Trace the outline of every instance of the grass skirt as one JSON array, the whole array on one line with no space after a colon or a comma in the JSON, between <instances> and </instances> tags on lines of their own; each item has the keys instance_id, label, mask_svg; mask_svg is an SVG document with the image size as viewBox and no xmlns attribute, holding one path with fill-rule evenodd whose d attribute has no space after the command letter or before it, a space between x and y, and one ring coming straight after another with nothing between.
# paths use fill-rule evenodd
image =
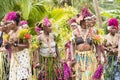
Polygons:
<instances>
[{"instance_id":1,"label":"grass skirt","mask_svg":"<svg viewBox=\"0 0 120 80\"><path fill-rule=\"evenodd\" d=\"M44 57L40 55L39 54L40 58L39 56L39 62L40 66L37 68L36 69L37 72L36 73L38 77L38 79L36 80L59 80L61 77L61 80L62 80L62 75L63 77L62 71L63 73L62 69L63 71L62 66L59 62L57 58L49 57Z\"/></svg>"},{"instance_id":2,"label":"grass skirt","mask_svg":"<svg viewBox=\"0 0 120 80\"><path fill-rule=\"evenodd\" d=\"M6 80L6 76L5 65L6 64L5 60L6 58L5 57L5 53L1 52L0 53L0 80Z\"/></svg>"},{"instance_id":3,"label":"grass skirt","mask_svg":"<svg viewBox=\"0 0 120 80\"><path fill-rule=\"evenodd\" d=\"M104 79L107 80L114 80L114 73L115 75L114 70L115 70L114 65L117 60L117 55L109 55L107 56L108 58L108 65L106 66L105 67Z\"/></svg>"},{"instance_id":4,"label":"grass skirt","mask_svg":"<svg viewBox=\"0 0 120 80\"><path fill-rule=\"evenodd\" d=\"M6 51L1 51L0 54L0 80L8 80L9 76L9 62L7 58L7 54Z\"/></svg>"},{"instance_id":5,"label":"grass skirt","mask_svg":"<svg viewBox=\"0 0 120 80\"><path fill-rule=\"evenodd\" d=\"M75 66L76 76L76 80L91 80L93 74L96 69L97 63L95 53L92 51L84 51L82 52L76 51L76 56L75 57L77 62Z\"/></svg>"}]
</instances>

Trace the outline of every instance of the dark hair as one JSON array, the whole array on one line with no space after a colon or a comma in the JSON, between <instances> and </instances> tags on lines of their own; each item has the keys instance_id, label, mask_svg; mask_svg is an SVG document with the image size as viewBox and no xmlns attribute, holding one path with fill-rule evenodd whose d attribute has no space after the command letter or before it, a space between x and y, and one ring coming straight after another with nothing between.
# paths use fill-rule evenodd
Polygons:
<instances>
[{"instance_id":1,"label":"dark hair","mask_svg":"<svg viewBox=\"0 0 120 80\"><path fill-rule=\"evenodd\" d=\"M80 15L80 14L75 15L77 16L78 19Z\"/></svg>"},{"instance_id":2,"label":"dark hair","mask_svg":"<svg viewBox=\"0 0 120 80\"><path fill-rule=\"evenodd\" d=\"M85 22L85 20L81 20L80 23L81 27Z\"/></svg>"},{"instance_id":3,"label":"dark hair","mask_svg":"<svg viewBox=\"0 0 120 80\"><path fill-rule=\"evenodd\" d=\"M17 18L13 21L15 21L17 25L19 24L21 15L20 14L18 11L16 14Z\"/></svg>"}]
</instances>

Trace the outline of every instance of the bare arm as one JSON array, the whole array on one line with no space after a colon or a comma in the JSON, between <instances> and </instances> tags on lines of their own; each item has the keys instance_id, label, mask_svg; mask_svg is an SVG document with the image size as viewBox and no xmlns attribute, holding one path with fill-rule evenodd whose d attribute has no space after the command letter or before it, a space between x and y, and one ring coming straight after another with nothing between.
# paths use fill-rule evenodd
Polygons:
<instances>
[{"instance_id":1,"label":"bare arm","mask_svg":"<svg viewBox=\"0 0 120 80\"><path fill-rule=\"evenodd\" d=\"M26 43L22 44L18 44L18 47L21 48L29 48L29 42L27 41Z\"/></svg>"}]
</instances>

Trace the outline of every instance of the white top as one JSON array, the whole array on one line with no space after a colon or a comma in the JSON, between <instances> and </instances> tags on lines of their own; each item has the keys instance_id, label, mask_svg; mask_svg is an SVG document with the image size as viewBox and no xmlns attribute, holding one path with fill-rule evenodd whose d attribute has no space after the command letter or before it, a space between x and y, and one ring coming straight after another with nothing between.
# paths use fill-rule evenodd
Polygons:
<instances>
[{"instance_id":1,"label":"white top","mask_svg":"<svg viewBox=\"0 0 120 80\"><path fill-rule=\"evenodd\" d=\"M56 57L57 56L56 51L56 42L54 40L53 34L51 32L50 35L49 35L51 40L50 40L49 44L45 42L43 42L47 39L45 38L44 37L41 33L40 37L39 35L38 38L42 44L40 47L40 54L45 57Z\"/></svg>"},{"instance_id":2,"label":"white top","mask_svg":"<svg viewBox=\"0 0 120 80\"><path fill-rule=\"evenodd\" d=\"M46 43L42 43L42 47L40 49L40 54L45 57L56 57L57 56L56 53L56 43L55 42L51 42L50 45L50 49Z\"/></svg>"}]
</instances>

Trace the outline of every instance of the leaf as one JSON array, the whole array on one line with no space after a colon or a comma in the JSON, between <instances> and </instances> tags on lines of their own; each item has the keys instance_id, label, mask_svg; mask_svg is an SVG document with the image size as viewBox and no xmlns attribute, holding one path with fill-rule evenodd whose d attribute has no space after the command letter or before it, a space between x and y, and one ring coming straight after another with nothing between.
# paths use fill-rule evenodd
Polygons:
<instances>
[{"instance_id":1,"label":"leaf","mask_svg":"<svg viewBox=\"0 0 120 80\"><path fill-rule=\"evenodd\" d=\"M28 19L30 12L33 0L21 0L20 5L21 3L21 9L23 17L25 20L29 20Z\"/></svg>"},{"instance_id":2,"label":"leaf","mask_svg":"<svg viewBox=\"0 0 120 80\"><path fill-rule=\"evenodd\" d=\"M105 11L100 14L103 16L109 18L113 17L112 16L111 14Z\"/></svg>"}]
</instances>

